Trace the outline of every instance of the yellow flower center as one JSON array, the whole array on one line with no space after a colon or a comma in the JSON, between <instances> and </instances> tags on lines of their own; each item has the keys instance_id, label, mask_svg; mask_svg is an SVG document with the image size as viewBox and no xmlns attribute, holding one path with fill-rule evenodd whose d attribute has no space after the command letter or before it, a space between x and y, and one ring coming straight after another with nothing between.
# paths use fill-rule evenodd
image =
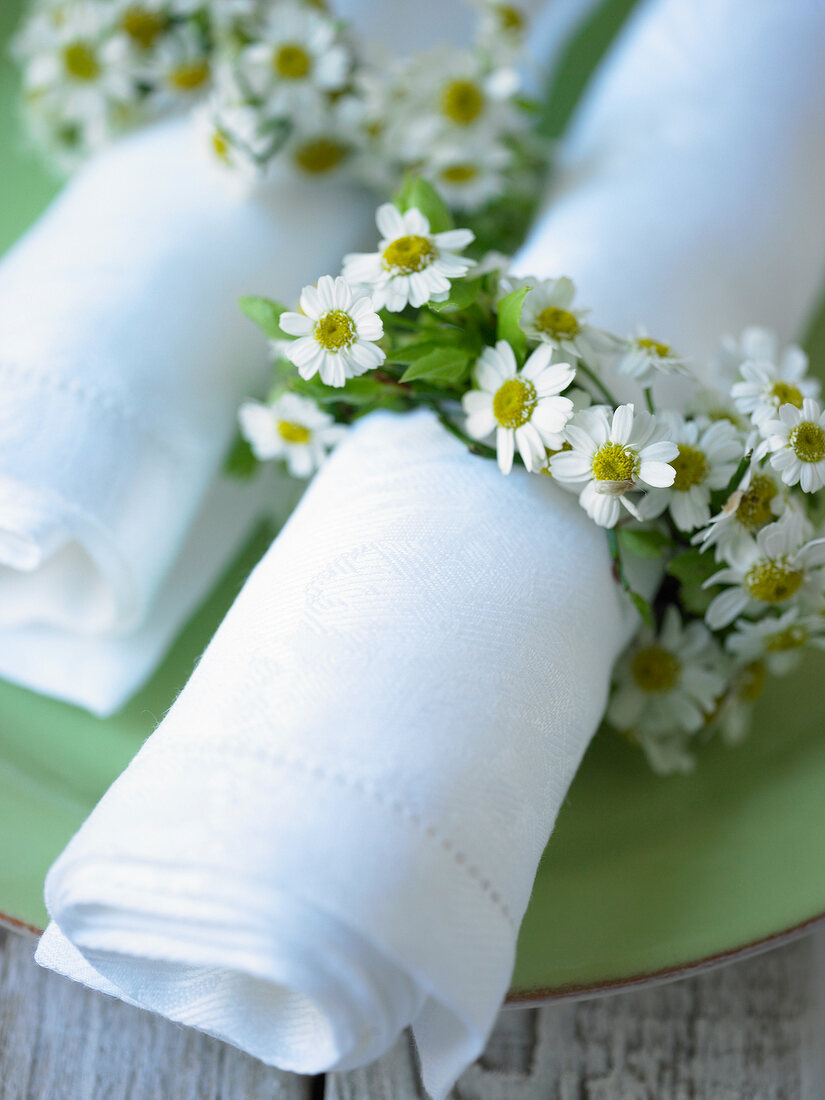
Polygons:
<instances>
[{"instance_id":1,"label":"yellow flower center","mask_svg":"<svg viewBox=\"0 0 825 1100\"><path fill-rule=\"evenodd\" d=\"M296 422L288 421L279 421L277 424L277 432L281 439L290 444L303 444L308 442L311 434L308 428Z\"/></svg>"},{"instance_id":2,"label":"yellow flower center","mask_svg":"<svg viewBox=\"0 0 825 1100\"><path fill-rule=\"evenodd\" d=\"M311 174L322 174L335 168L346 158L349 148L343 144L332 139L323 137L307 141L294 152L294 159L297 165L304 171Z\"/></svg>"},{"instance_id":3,"label":"yellow flower center","mask_svg":"<svg viewBox=\"0 0 825 1100\"><path fill-rule=\"evenodd\" d=\"M808 638L808 632L803 625L796 623L770 636L766 644L766 650L774 652L782 652L798 648L804 645Z\"/></svg>"},{"instance_id":4,"label":"yellow flower center","mask_svg":"<svg viewBox=\"0 0 825 1100\"><path fill-rule=\"evenodd\" d=\"M647 351L660 358L666 358L673 354L670 346L666 344L647 337L639 337L636 342L639 348Z\"/></svg>"},{"instance_id":5,"label":"yellow flower center","mask_svg":"<svg viewBox=\"0 0 825 1100\"><path fill-rule=\"evenodd\" d=\"M355 325L349 315L344 310L336 309L329 311L321 316L315 324L314 329L314 336L317 342L328 351L336 352L351 345L356 337Z\"/></svg>"},{"instance_id":6,"label":"yellow flower center","mask_svg":"<svg viewBox=\"0 0 825 1100\"><path fill-rule=\"evenodd\" d=\"M594 479L598 481L619 482L632 482L640 464L637 453L630 448L616 442L609 442L602 445L593 456L591 467Z\"/></svg>"},{"instance_id":7,"label":"yellow flower center","mask_svg":"<svg viewBox=\"0 0 825 1100\"><path fill-rule=\"evenodd\" d=\"M825 431L818 424L811 422L802 422L793 428L789 435L789 443L795 454L802 462L815 463L825 458Z\"/></svg>"},{"instance_id":8,"label":"yellow flower center","mask_svg":"<svg viewBox=\"0 0 825 1100\"><path fill-rule=\"evenodd\" d=\"M441 95L440 105L442 113L452 122L457 125L464 126L472 124L484 110L485 104L485 98L481 89L475 82L468 80L455 80L448 83L444 88Z\"/></svg>"},{"instance_id":9,"label":"yellow flower center","mask_svg":"<svg viewBox=\"0 0 825 1100\"><path fill-rule=\"evenodd\" d=\"M756 701L762 693L766 680L766 667L762 661L754 661L743 669L737 685L737 696L741 702L750 704Z\"/></svg>"},{"instance_id":10,"label":"yellow flower center","mask_svg":"<svg viewBox=\"0 0 825 1100\"><path fill-rule=\"evenodd\" d=\"M493 396L493 413L500 426L510 429L516 429L530 420L537 403L537 394L534 385L529 381L517 378L506 380Z\"/></svg>"},{"instance_id":11,"label":"yellow flower center","mask_svg":"<svg viewBox=\"0 0 825 1100\"><path fill-rule=\"evenodd\" d=\"M441 177L444 182L452 184L460 184L470 182L478 176L479 172L478 167L471 163L462 163L452 165L444 169L441 173Z\"/></svg>"},{"instance_id":12,"label":"yellow flower center","mask_svg":"<svg viewBox=\"0 0 825 1100\"><path fill-rule=\"evenodd\" d=\"M756 532L774 519L771 504L777 494L777 488L770 478L763 474L754 476L747 490L743 493L736 512L736 518L748 531Z\"/></svg>"},{"instance_id":13,"label":"yellow flower center","mask_svg":"<svg viewBox=\"0 0 825 1100\"><path fill-rule=\"evenodd\" d=\"M518 9L510 5L501 3L502 4L496 4L494 9L501 29L508 32L520 32L524 30L526 21L522 12Z\"/></svg>"},{"instance_id":14,"label":"yellow flower center","mask_svg":"<svg viewBox=\"0 0 825 1100\"><path fill-rule=\"evenodd\" d=\"M169 82L175 90L183 92L195 91L203 86L209 80L210 70L208 62L203 58L195 61L182 64L173 69L169 75Z\"/></svg>"},{"instance_id":15,"label":"yellow flower center","mask_svg":"<svg viewBox=\"0 0 825 1100\"><path fill-rule=\"evenodd\" d=\"M63 51L63 61L67 73L76 80L84 82L91 82L97 79L100 74L100 65L93 49L87 42L77 41L65 47Z\"/></svg>"},{"instance_id":16,"label":"yellow flower center","mask_svg":"<svg viewBox=\"0 0 825 1100\"><path fill-rule=\"evenodd\" d=\"M676 471L676 476L673 483L673 489L677 491L686 491L693 487L703 483L709 472L709 465L705 454L698 449L689 445L682 444L678 446L678 455L670 463Z\"/></svg>"},{"instance_id":17,"label":"yellow flower center","mask_svg":"<svg viewBox=\"0 0 825 1100\"><path fill-rule=\"evenodd\" d=\"M681 664L674 654L660 646L655 644L639 649L632 662L632 675L637 685L644 691L651 694L663 694L672 690L678 683L681 673Z\"/></svg>"},{"instance_id":18,"label":"yellow flower center","mask_svg":"<svg viewBox=\"0 0 825 1100\"><path fill-rule=\"evenodd\" d=\"M274 53L272 59L272 66L278 76L287 80L301 79L307 76L312 66L312 59L308 52L298 43L284 43Z\"/></svg>"},{"instance_id":19,"label":"yellow flower center","mask_svg":"<svg viewBox=\"0 0 825 1100\"><path fill-rule=\"evenodd\" d=\"M211 144L214 154L223 162L228 164L230 160L230 144L227 138L221 131L215 130L211 136Z\"/></svg>"},{"instance_id":20,"label":"yellow flower center","mask_svg":"<svg viewBox=\"0 0 825 1100\"><path fill-rule=\"evenodd\" d=\"M167 27L167 19L160 14L147 9L138 5L134 5L126 9L121 18L120 24L122 29L133 42L141 48L148 50L154 45L157 39Z\"/></svg>"},{"instance_id":21,"label":"yellow flower center","mask_svg":"<svg viewBox=\"0 0 825 1100\"><path fill-rule=\"evenodd\" d=\"M571 339L579 332L580 326L578 320L572 312L552 306L547 306L536 315L535 324L538 329L547 335L557 339Z\"/></svg>"},{"instance_id":22,"label":"yellow flower center","mask_svg":"<svg viewBox=\"0 0 825 1100\"><path fill-rule=\"evenodd\" d=\"M763 558L750 568L744 578L745 588L752 597L762 602L773 604L782 603L796 594L804 581L804 571L794 568L785 557L777 559Z\"/></svg>"},{"instance_id":23,"label":"yellow flower center","mask_svg":"<svg viewBox=\"0 0 825 1100\"><path fill-rule=\"evenodd\" d=\"M770 395L774 400L775 404L778 406L788 403L800 409L803 403L803 396L798 387L792 384L781 380L776 380L772 385L770 391Z\"/></svg>"},{"instance_id":24,"label":"yellow flower center","mask_svg":"<svg viewBox=\"0 0 825 1100\"><path fill-rule=\"evenodd\" d=\"M401 237L391 242L383 252L383 265L387 270L391 270L399 274L409 274L420 271L429 266L436 257L437 251L432 241L426 237L414 234Z\"/></svg>"}]
</instances>

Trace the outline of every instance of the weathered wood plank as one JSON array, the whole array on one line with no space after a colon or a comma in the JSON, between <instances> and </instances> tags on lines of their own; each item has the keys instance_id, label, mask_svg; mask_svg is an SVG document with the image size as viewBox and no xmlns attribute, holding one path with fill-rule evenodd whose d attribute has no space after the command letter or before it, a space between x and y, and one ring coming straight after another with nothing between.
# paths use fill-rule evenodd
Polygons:
<instances>
[{"instance_id":1,"label":"weathered wood plank","mask_svg":"<svg viewBox=\"0 0 825 1100\"><path fill-rule=\"evenodd\" d=\"M0 931L0 1100L308 1100L311 1092L309 1080L276 1071L226 1045L90 991L37 967L33 960L34 940Z\"/></svg>"},{"instance_id":2,"label":"weathered wood plank","mask_svg":"<svg viewBox=\"0 0 825 1100\"><path fill-rule=\"evenodd\" d=\"M531 1011L510 1010L502 1014L484 1057L463 1075L453 1095L461 1100L821 1100L825 1095L822 1056L825 1045L825 1016L822 1009L823 968L819 958L823 944L808 938L769 953L692 978L644 990L574 1003L562 1003ZM327 1078L327 1100L409 1100L422 1096L408 1044L402 1043L375 1066Z\"/></svg>"}]
</instances>

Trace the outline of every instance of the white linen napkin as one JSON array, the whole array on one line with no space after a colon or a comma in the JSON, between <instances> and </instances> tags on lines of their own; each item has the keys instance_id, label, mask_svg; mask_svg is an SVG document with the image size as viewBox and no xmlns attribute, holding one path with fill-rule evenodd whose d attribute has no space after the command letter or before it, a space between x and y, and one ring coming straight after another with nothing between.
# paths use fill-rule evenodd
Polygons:
<instances>
[{"instance_id":1,"label":"white linen napkin","mask_svg":"<svg viewBox=\"0 0 825 1100\"><path fill-rule=\"evenodd\" d=\"M233 433L237 404L266 384L267 364L261 335L237 308L240 294L257 292L288 300L369 231L372 200L333 181L283 180L263 197L235 194L198 146L191 120L174 118L117 142L79 173L38 223L0 264L0 675L104 714L117 707L151 671L171 638L245 539L262 505L255 492L217 492L203 526L192 534L184 563L185 583L160 600ZM81 654L87 662L80 677L74 668Z\"/></svg>"},{"instance_id":2,"label":"white linen napkin","mask_svg":"<svg viewBox=\"0 0 825 1100\"><path fill-rule=\"evenodd\" d=\"M504 488L494 464L469 456L427 413L404 419L378 415L360 425L332 458L247 585L166 720L100 804L50 872L46 898L53 920L37 954L43 965L225 1038L277 1066L309 1072L352 1066L383 1052L405 1023L413 1024L426 1089L439 1100L483 1045L509 981L517 930L545 841L573 774L602 712L611 666L633 626L610 575L603 533L590 525L575 500L544 479L515 472ZM619 47L617 72L634 72L644 96L672 95L672 51L689 51L697 80L681 85L673 111L705 102L704 73L724 71L723 87L756 72L786 106L819 96L825 17L816 0L801 0L791 8L764 0L724 0L728 20L691 21L696 0L662 0L648 7ZM705 236L703 300L693 289L695 270L681 259L692 238L714 214L713 189L703 189L706 205L692 202L695 175L670 194L672 218L657 221L659 264L653 286L641 259L609 269L593 289L603 256L616 257L608 230L645 248L648 204L630 206L636 227L599 217L602 202L610 208L612 179L588 189L592 217L575 223L590 241L569 273L583 281L597 310L619 326L665 323L690 307L691 352L736 267L736 248L717 253L714 238ZM774 215L794 239L798 197L825 183L821 166L780 143L794 171L813 174L776 193ZM756 146L736 182L744 204L762 184L751 164L774 155L774 133L739 115L728 141ZM519 269L559 275L544 222ZM782 261L785 243L758 223L763 271ZM580 135L607 110L613 86L606 80L580 120ZM658 162L639 159L639 189ZM797 59L791 67L764 64L773 57ZM797 140L820 143L821 134L796 132ZM760 320L761 294L747 320Z\"/></svg>"}]
</instances>

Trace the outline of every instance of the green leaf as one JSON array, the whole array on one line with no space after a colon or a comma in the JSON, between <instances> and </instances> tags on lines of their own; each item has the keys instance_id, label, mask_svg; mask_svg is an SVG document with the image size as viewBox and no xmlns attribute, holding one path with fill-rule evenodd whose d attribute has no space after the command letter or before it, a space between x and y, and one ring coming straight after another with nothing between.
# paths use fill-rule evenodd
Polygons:
<instances>
[{"instance_id":1,"label":"green leaf","mask_svg":"<svg viewBox=\"0 0 825 1100\"><path fill-rule=\"evenodd\" d=\"M629 590L629 596L633 604L637 609L646 625L653 628L654 624L652 609L650 603L636 591Z\"/></svg>"},{"instance_id":2,"label":"green leaf","mask_svg":"<svg viewBox=\"0 0 825 1100\"><path fill-rule=\"evenodd\" d=\"M673 558L667 565L667 572L688 588L700 588L719 568L713 557L712 553L695 548L684 552Z\"/></svg>"},{"instance_id":3,"label":"green leaf","mask_svg":"<svg viewBox=\"0 0 825 1100\"><path fill-rule=\"evenodd\" d=\"M428 308L432 311L438 313L464 310L475 303L482 288L483 279L479 277L474 279L464 279L453 282L449 296L444 302L428 302Z\"/></svg>"},{"instance_id":4,"label":"green leaf","mask_svg":"<svg viewBox=\"0 0 825 1100\"><path fill-rule=\"evenodd\" d=\"M290 338L279 326L280 316L288 309L284 305L264 297L252 296L246 296L239 299L239 304L243 313L251 320L271 339L279 339Z\"/></svg>"},{"instance_id":5,"label":"green leaf","mask_svg":"<svg viewBox=\"0 0 825 1100\"><path fill-rule=\"evenodd\" d=\"M471 361L465 348L437 347L408 366L400 380L405 383L424 379L438 385L455 385L463 379L468 369Z\"/></svg>"},{"instance_id":6,"label":"green leaf","mask_svg":"<svg viewBox=\"0 0 825 1100\"><path fill-rule=\"evenodd\" d=\"M310 398L320 405L344 404L356 407L381 403L389 388L374 377L368 375L348 379L344 386L335 388L325 385L317 376L308 380L295 376L290 383L290 389L302 396Z\"/></svg>"},{"instance_id":7,"label":"green leaf","mask_svg":"<svg viewBox=\"0 0 825 1100\"><path fill-rule=\"evenodd\" d=\"M242 435L238 433L226 457L224 464L224 472L228 475L240 479L249 479L256 473L260 465L249 443Z\"/></svg>"},{"instance_id":8,"label":"green leaf","mask_svg":"<svg viewBox=\"0 0 825 1100\"><path fill-rule=\"evenodd\" d=\"M644 529L630 526L618 528L617 534L622 550L637 557L657 559L661 557L664 551L671 543L670 539L663 531L656 529Z\"/></svg>"},{"instance_id":9,"label":"green leaf","mask_svg":"<svg viewBox=\"0 0 825 1100\"><path fill-rule=\"evenodd\" d=\"M412 208L418 209L428 220L431 232L438 233L452 229L454 225L452 217L445 203L432 185L417 175L410 174L405 179L394 201L399 210L403 213Z\"/></svg>"},{"instance_id":10,"label":"green leaf","mask_svg":"<svg viewBox=\"0 0 825 1100\"><path fill-rule=\"evenodd\" d=\"M519 365L523 363L526 356L527 338L520 325L520 319L525 297L532 288L528 286L516 289L501 299L497 308L497 340L506 340L512 347Z\"/></svg>"}]
</instances>

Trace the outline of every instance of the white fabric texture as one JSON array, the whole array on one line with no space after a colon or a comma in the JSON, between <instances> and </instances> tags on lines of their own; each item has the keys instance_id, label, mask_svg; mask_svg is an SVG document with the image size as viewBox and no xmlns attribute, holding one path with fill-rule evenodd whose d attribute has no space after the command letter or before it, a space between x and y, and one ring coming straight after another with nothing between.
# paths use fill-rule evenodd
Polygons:
<instances>
[{"instance_id":1,"label":"white fabric texture","mask_svg":"<svg viewBox=\"0 0 825 1100\"><path fill-rule=\"evenodd\" d=\"M235 195L198 145L189 119L173 119L121 140L81 171L36 225L0 263L0 596L0 675L106 714L120 704L140 683L244 539L261 508L255 493L218 493L212 501L227 508L207 519L215 538L196 533L187 549L185 585L159 601L231 438L238 403L265 385L268 370L264 340L236 305L242 292L289 299L354 245L370 239L372 199L332 181L285 180L261 197ZM74 667L81 654L86 663L81 676Z\"/></svg>"},{"instance_id":2,"label":"white fabric texture","mask_svg":"<svg viewBox=\"0 0 825 1100\"><path fill-rule=\"evenodd\" d=\"M570 497L543 479L516 472L504 487L494 464L471 457L424 412L405 420L379 415L363 423L331 459L247 585L172 711L50 871L46 898L53 920L37 954L44 965L225 1038L276 1065L308 1072L352 1066L385 1051L403 1024L413 1023L426 1089L439 1100L482 1047L509 981L517 931L539 858L572 775L602 713L611 666L633 626L610 575L604 538ZM682 195L668 175L670 219L658 215L654 278L643 260L651 210L639 202L611 221L613 176L605 171L603 190L582 176L592 218L572 185L565 201L577 233L549 213L519 261L520 271L578 276L602 318L616 325L681 323L689 351L698 351L702 325L719 322L716 300L739 274L735 247L718 253L714 236L704 235L703 296L697 291L694 242L727 194L687 172ZM763 81L779 102L799 107L822 94L819 68L808 63L812 37L821 55L825 33L816 0L801 0L792 7L753 0L663 0L647 7L618 48L608 72L635 73L641 101L672 96L674 117L706 108L705 73L725 72L722 86ZM774 155L773 135L744 114L719 114L719 86L704 125L735 127L717 139L741 150L736 188L743 204L757 211L762 178L751 166ZM605 79L580 118L578 136L596 180L598 159L618 164L621 135L595 125L610 114L611 81ZM820 165L784 143L787 171L804 175L773 194L775 218L794 239L798 197L825 183ZM757 220L737 244L759 258L766 277L785 260L785 243ZM690 49L695 80L672 84L673 53ZM635 157L636 186L650 196L645 173L659 171L658 157ZM741 290L745 321L762 320L763 294ZM811 264L797 291L811 301L818 274ZM691 18L697 7L727 13L707 26ZM579 236L588 244L559 257L555 242ZM616 262L617 243L635 239L639 252ZM795 131L799 143L820 143L818 131ZM797 64L766 66L774 51Z\"/></svg>"},{"instance_id":3,"label":"white fabric texture","mask_svg":"<svg viewBox=\"0 0 825 1100\"><path fill-rule=\"evenodd\" d=\"M605 704L611 662L634 622L611 578L606 542L572 497L521 470L502 493L498 467L473 457L428 414L374 416L360 425L334 455L247 584L164 723L93 814L50 875L46 899L63 932L112 983L139 1003L229 1039L267 1061L306 1073L352 1065L382 1053L405 1023L414 1022L429 1091L441 1096L482 1045L510 976L515 939L540 854L572 776ZM61 970L60 954L48 955L49 933L39 957ZM582 571L593 580L584 597L576 580Z\"/></svg>"}]
</instances>

